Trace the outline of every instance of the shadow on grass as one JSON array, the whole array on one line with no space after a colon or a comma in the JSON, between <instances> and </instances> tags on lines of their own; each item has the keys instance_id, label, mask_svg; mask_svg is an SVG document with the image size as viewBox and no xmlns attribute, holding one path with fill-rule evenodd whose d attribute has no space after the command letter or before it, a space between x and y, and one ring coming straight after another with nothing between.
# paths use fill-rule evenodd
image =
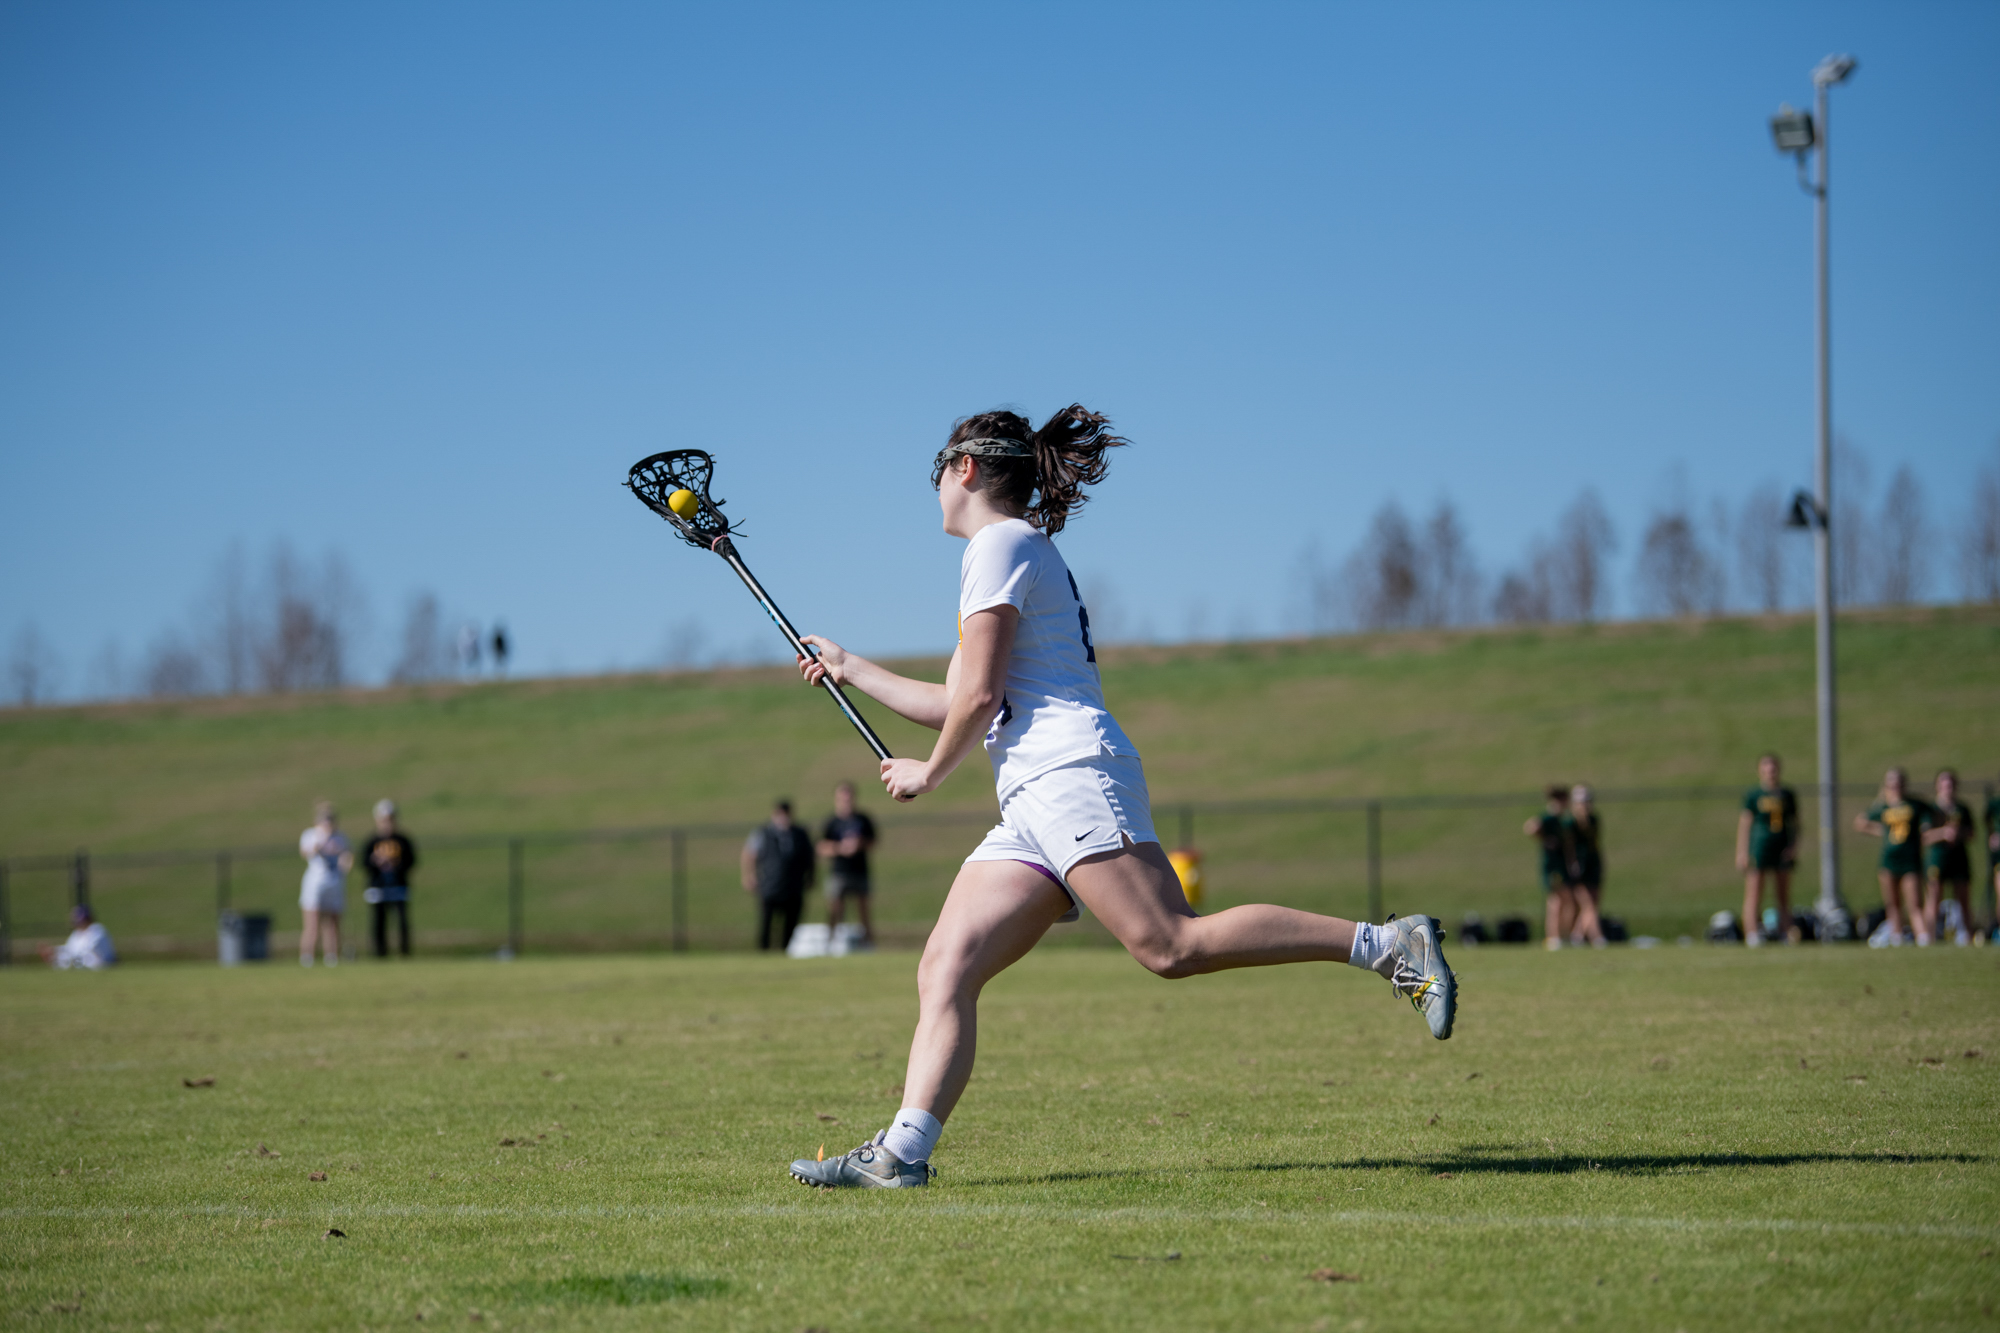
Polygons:
<instances>
[{"instance_id":1,"label":"shadow on grass","mask_svg":"<svg viewBox=\"0 0 2000 1333\"><path fill-rule=\"evenodd\" d=\"M1655 1175L1729 1168L1838 1164L1853 1165L1984 1164L1988 1158L1964 1153L1860 1153L1856 1152L1714 1153L1592 1156L1588 1155L1492 1156L1483 1151L1486 1145L1472 1145L1465 1149L1422 1156L1224 1165L1186 1163L1162 1168L1061 1172L1009 1177L987 1177L963 1181L969 1185L1011 1185L1156 1178L1199 1172L1216 1174L1404 1170L1451 1174L1548 1175L1602 1173L1632 1175Z\"/></svg>"},{"instance_id":2,"label":"shadow on grass","mask_svg":"<svg viewBox=\"0 0 2000 1333\"><path fill-rule=\"evenodd\" d=\"M722 1279L690 1276L676 1273L656 1274L635 1273L609 1276L571 1275L549 1281L518 1283L504 1289L504 1295L517 1303L589 1304L631 1306L702 1298L722 1294L728 1285Z\"/></svg>"}]
</instances>

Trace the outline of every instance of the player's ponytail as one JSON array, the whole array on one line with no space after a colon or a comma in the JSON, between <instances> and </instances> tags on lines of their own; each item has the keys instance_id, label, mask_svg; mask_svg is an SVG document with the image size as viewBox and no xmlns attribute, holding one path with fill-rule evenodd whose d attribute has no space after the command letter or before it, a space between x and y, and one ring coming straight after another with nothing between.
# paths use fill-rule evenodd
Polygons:
<instances>
[{"instance_id":1,"label":"player's ponytail","mask_svg":"<svg viewBox=\"0 0 2000 1333\"><path fill-rule=\"evenodd\" d=\"M1108 471L1107 450L1130 442L1110 432L1108 418L1074 403L1051 416L1039 430L1017 414L1007 411L981 413L958 421L933 470L933 486L939 483L944 468L957 453L972 453L978 458L985 493L997 503L1022 510L1025 520L1051 537L1062 530L1071 514L1088 502L1083 488L1102 482ZM1006 448L1017 443L1026 447L1026 453Z\"/></svg>"}]
</instances>

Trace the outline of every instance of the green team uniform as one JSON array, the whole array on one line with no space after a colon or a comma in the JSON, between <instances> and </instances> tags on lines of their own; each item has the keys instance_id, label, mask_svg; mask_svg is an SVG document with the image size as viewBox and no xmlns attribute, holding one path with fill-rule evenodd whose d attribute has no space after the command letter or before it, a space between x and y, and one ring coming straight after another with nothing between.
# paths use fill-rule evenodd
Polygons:
<instances>
[{"instance_id":1,"label":"green team uniform","mask_svg":"<svg viewBox=\"0 0 2000 1333\"><path fill-rule=\"evenodd\" d=\"M1986 820L1989 837L1989 878L2000 868L2000 848L1994 848L1991 839L1993 835L2000 834L2000 792L1988 797L1986 808Z\"/></svg>"},{"instance_id":2,"label":"green team uniform","mask_svg":"<svg viewBox=\"0 0 2000 1333\"><path fill-rule=\"evenodd\" d=\"M1749 843L1750 867L1759 870L1791 869L1797 835L1798 806L1794 789L1787 787L1768 792L1760 786L1749 791L1743 800L1743 809L1752 816Z\"/></svg>"},{"instance_id":3,"label":"green team uniform","mask_svg":"<svg viewBox=\"0 0 2000 1333\"><path fill-rule=\"evenodd\" d=\"M1879 800L1866 811L1866 818L1883 826L1880 868L1897 876L1922 874L1923 861L1920 837L1921 820L1926 804L1913 798L1906 797L1893 805Z\"/></svg>"},{"instance_id":4,"label":"green team uniform","mask_svg":"<svg viewBox=\"0 0 2000 1333\"><path fill-rule=\"evenodd\" d=\"M1570 879L1561 816L1545 813L1538 818L1536 835L1540 844L1540 874L1545 893L1566 886Z\"/></svg>"},{"instance_id":5,"label":"green team uniform","mask_svg":"<svg viewBox=\"0 0 2000 1333\"><path fill-rule=\"evenodd\" d=\"M1572 882L1594 890L1602 888L1603 864L1601 849L1602 831L1602 816L1593 812L1590 825L1587 829L1579 823L1571 813L1565 813L1561 818L1561 827L1571 862L1570 866Z\"/></svg>"},{"instance_id":6,"label":"green team uniform","mask_svg":"<svg viewBox=\"0 0 2000 1333\"><path fill-rule=\"evenodd\" d=\"M1944 883L1970 882L1971 876L1970 842L1976 835L1976 825L1971 810L1961 801L1954 801L1952 808L1944 809L1933 804L1925 806L1920 823L1925 830L1956 826L1959 839L1955 842L1933 842L1926 847L1926 860L1932 872Z\"/></svg>"}]
</instances>

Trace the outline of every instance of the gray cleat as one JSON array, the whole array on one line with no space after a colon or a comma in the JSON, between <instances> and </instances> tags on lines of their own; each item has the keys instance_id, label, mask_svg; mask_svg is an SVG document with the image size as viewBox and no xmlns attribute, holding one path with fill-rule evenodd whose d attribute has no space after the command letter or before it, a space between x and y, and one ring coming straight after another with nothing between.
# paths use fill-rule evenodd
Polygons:
<instances>
[{"instance_id":1,"label":"gray cleat","mask_svg":"<svg viewBox=\"0 0 2000 1333\"><path fill-rule=\"evenodd\" d=\"M818 1188L910 1188L926 1186L935 1172L927 1162L904 1163L882 1145L887 1133L884 1129L872 1140L843 1155L825 1160L799 1159L791 1164L790 1173L799 1182Z\"/></svg>"},{"instance_id":2,"label":"gray cleat","mask_svg":"<svg viewBox=\"0 0 2000 1333\"><path fill-rule=\"evenodd\" d=\"M1394 991L1409 998L1414 1007L1426 1017L1432 1035L1439 1040L1448 1039L1453 1031L1456 1006L1456 978L1443 956L1437 923L1428 916L1397 918L1392 915L1387 923L1394 933L1391 946L1374 968L1391 982Z\"/></svg>"}]
</instances>

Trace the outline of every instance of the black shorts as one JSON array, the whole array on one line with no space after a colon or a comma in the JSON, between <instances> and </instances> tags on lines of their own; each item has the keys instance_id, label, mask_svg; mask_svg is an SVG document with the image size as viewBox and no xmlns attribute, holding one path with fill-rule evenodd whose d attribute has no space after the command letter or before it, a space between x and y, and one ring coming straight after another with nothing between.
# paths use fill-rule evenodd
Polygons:
<instances>
[{"instance_id":1,"label":"black shorts","mask_svg":"<svg viewBox=\"0 0 2000 1333\"><path fill-rule=\"evenodd\" d=\"M1795 860L1791 855L1791 845L1781 838L1768 838L1752 842L1750 850L1751 868L1762 871L1791 870Z\"/></svg>"},{"instance_id":2,"label":"black shorts","mask_svg":"<svg viewBox=\"0 0 2000 1333\"><path fill-rule=\"evenodd\" d=\"M830 873L827 880L825 892L829 901L843 900L850 897L865 898L871 894L872 888L868 875L848 875L836 873Z\"/></svg>"},{"instance_id":3,"label":"black shorts","mask_svg":"<svg viewBox=\"0 0 2000 1333\"><path fill-rule=\"evenodd\" d=\"M1962 847L1951 847L1945 855L1932 860L1929 873L1943 883L1962 883L1970 881L1972 877L1970 858Z\"/></svg>"}]
</instances>

